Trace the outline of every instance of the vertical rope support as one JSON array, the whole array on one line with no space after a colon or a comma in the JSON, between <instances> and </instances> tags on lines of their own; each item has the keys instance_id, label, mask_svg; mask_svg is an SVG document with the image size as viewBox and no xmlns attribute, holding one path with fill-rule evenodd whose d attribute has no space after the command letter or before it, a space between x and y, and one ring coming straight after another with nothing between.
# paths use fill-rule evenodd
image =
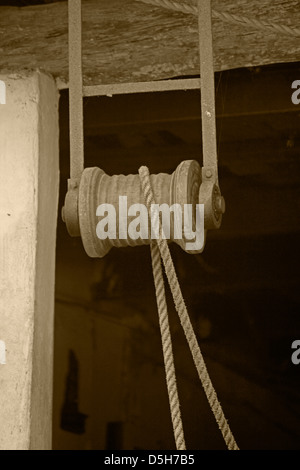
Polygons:
<instances>
[{"instance_id":1,"label":"vertical rope support","mask_svg":"<svg viewBox=\"0 0 300 470\"><path fill-rule=\"evenodd\" d=\"M171 416L175 441L177 450L186 450L183 427L182 423L180 407L177 388L174 362L170 329L169 324L167 307L164 284L161 262L161 258L159 249L156 243L151 243L151 253L153 274L155 287L162 343L164 362L166 373L166 378Z\"/></svg>"},{"instance_id":2,"label":"vertical rope support","mask_svg":"<svg viewBox=\"0 0 300 470\"><path fill-rule=\"evenodd\" d=\"M159 227L159 237L157 243L164 266L177 312L187 340L197 371L208 401L224 440L229 450L237 450L239 449L226 419L214 388L208 373L205 362L192 326L182 294L166 239L162 238L162 231L158 212L155 208L155 202L151 185L149 171L147 167L140 167L139 172L142 189L148 210L151 215L153 227Z\"/></svg>"},{"instance_id":3,"label":"vertical rope support","mask_svg":"<svg viewBox=\"0 0 300 470\"><path fill-rule=\"evenodd\" d=\"M72 180L79 179L84 168L84 144L83 121L83 97L82 74L82 60L81 7L81 0L68 0L68 7L69 55L69 111L70 133L70 176Z\"/></svg>"}]
</instances>

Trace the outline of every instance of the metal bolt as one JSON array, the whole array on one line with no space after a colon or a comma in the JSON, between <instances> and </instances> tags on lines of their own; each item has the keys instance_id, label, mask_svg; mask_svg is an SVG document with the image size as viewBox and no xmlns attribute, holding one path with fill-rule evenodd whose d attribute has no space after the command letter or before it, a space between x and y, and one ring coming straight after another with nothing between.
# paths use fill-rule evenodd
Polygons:
<instances>
[{"instance_id":1,"label":"metal bolt","mask_svg":"<svg viewBox=\"0 0 300 470\"><path fill-rule=\"evenodd\" d=\"M207 178L211 178L212 176L212 171L210 170L206 170L206 174L205 172Z\"/></svg>"},{"instance_id":2,"label":"metal bolt","mask_svg":"<svg viewBox=\"0 0 300 470\"><path fill-rule=\"evenodd\" d=\"M68 188L69 190L76 189L78 187L78 183L77 181L73 179L69 179L68 182Z\"/></svg>"},{"instance_id":3,"label":"metal bolt","mask_svg":"<svg viewBox=\"0 0 300 470\"><path fill-rule=\"evenodd\" d=\"M215 208L217 212L217 213L224 214L225 212L225 200L223 196L217 196L215 200Z\"/></svg>"}]
</instances>

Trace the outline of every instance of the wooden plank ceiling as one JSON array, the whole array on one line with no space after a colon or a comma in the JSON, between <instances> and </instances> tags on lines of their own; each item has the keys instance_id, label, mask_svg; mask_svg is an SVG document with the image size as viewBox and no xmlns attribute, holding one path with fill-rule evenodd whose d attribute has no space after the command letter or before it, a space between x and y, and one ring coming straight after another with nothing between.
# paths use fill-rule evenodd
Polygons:
<instances>
[{"instance_id":1,"label":"wooden plank ceiling","mask_svg":"<svg viewBox=\"0 0 300 470\"><path fill-rule=\"evenodd\" d=\"M83 0L83 49L84 83L88 85L144 81L195 75L199 75L199 64L197 18L193 15L174 12L163 8L147 5L135 0ZM68 85L68 67L67 2L48 3L41 5L36 5L19 8L4 6L0 7L0 28L1 40L0 71L18 72L22 69L42 68L56 77L61 88ZM292 62L298 61L300 57L300 45L299 38L268 31L257 30L247 26L234 24L214 19L213 26L215 65L215 71L275 63ZM227 2L220 0L213 0L212 5L214 10L283 25L299 26L300 20L299 1L259 0L231 0ZM21 4L38 3L27 1L17 2Z\"/></svg>"}]
</instances>

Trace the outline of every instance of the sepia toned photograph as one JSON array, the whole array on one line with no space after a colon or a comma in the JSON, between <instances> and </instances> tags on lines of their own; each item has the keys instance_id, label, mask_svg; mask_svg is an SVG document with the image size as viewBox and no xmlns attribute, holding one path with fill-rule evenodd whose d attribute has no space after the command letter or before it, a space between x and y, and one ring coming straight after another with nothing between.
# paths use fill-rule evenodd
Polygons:
<instances>
[{"instance_id":1,"label":"sepia toned photograph","mask_svg":"<svg viewBox=\"0 0 300 470\"><path fill-rule=\"evenodd\" d=\"M200 451L255 450L300 450L300 1L291 0L0 0L0 450L101 451L100 464L139 467L146 465L200 465Z\"/></svg>"}]
</instances>

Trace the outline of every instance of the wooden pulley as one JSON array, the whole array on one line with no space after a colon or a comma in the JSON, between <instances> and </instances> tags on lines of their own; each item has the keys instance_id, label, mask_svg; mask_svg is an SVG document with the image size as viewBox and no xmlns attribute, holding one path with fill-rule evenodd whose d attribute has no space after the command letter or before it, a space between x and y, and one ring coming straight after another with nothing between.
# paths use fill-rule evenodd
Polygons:
<instances>
[{"instance_id":1,"label":"wooden pulley","mask_svg":"<svg viewBox=\"0 0 300 470\"><path fill-rule=\"evenodd\" d=\"M78 185L72 183L66 196L63 212L63 219L71 236L81 236L86 253L91 257L103 257L113 247L135 246L149 244L151 239L151 225L150 214L143 212L143 206L147 212L139 175L116 175L110 176L98 167L84 169ZM170 224L164 234L168 241L174 241L186 251L190 253L198 253L203 250L205 238L204 219L200 221L196 212L199 208L199 191L201 183L201 168L197 161L188 160L182 162L171 175L163 173L155 175L150 175L150 179L155 201L160 211L164 208L169 216L169 220L162 220ZM191 232L196 233L196 220L202 222L203 236L204 241L191 249L189 248L192 241ZM139 225L144 222L144 226L139 228L140 236L136 237L130 233L130 225L137 217L137 213L139 218ZM111 224L104 233L100 234L98 228L99 221L108 216L110 211L111 220L106 219L107 225Z\"/></svg>"},{"instance_id":2,"label":"wooden pulley","mask_svg":"<svg viewBox=\"0 0 300 470\"><path fill-rule=\"evenodd\" d=\"M70 111L70 176L62 217L71 236L81 236L85 250L90 257L102 257L113 247L133 246L149 244L152 237L149 230L140 230L140 236L130 234L129 227L134 220L133 212L122 211L125 199L127 209L145 204L139 175L119 175L109 176L99 168L84 168L83 102L84 90L82 79L81 22L81 0L69 0L69 89ZM203 155L203 168L194 160L183 161L171 175L165 174L151 175L150 180L156 205L169 207L169 215L172 206L178 206L178 211L174 211L165 238L178 244L188 253L198 253L203 251L207 230L220 228L225 206L218 183L218 167L216 142L215 99L210 0L198 1L201 92L202 139ZM203 243L191 244L191 235L195 234L196 239L199 232L198 217L202 209L202 227ZM99 230L99 217L112 211L107 221L108 232ZM140 217L146 227L150 214L141 209ZM88 96L96 96L102 85L98 85L95 90L89 90ZM177 215L184 214L185 206L192 210L187 219Z\"/></svg>"}]
</instances>

